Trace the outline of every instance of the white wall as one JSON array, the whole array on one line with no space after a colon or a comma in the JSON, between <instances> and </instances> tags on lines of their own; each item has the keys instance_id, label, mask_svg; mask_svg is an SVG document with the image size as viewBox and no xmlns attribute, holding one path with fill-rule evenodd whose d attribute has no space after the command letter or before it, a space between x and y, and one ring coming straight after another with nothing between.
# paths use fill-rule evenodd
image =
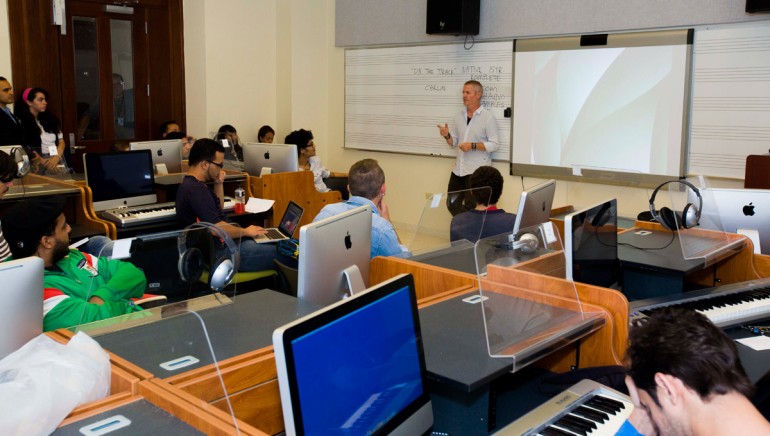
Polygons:
<instances>
[{"instance_id":1,"label":"white wall","mask_svg":"<svg viewBox=\"0 0 770 436\"><path fill-rule=\"evenodd\" d=\"M206 136L224 123L234 124L244 140L254 140L261 124L271 124L275 129L278 142L293 129L304 128L313 130L322 160L330 170L345 171L357 160L369 157L377 159L385 170L388 189L387 199L393 220L407 227L417 224L426 193L443 192L453 163L451 159L343 149L344 137L344 50L335 46L335 0L184 0L184 22L187 116L188 131L196 137ZM621 215L631 217L646 209L650 190L559 181L555 205L571 204L580 207L612 197L618 198ZM6 2L0 1L0 73L10 77L10 55ZM514 211L523 185L520 177L509 176L507 164L497 163L497 167L505 177L505 191L500 206ZM715 186L741 187L742 180L716 181ZM523 182L525 188L536 185L540 180L527 177Z\"/></svg>"},{"instance_id":2,"label":"white wall","mask_svg":"<svg viewBox=\"0 0 770 436\"><path fill-rule=\"evenodd\" d=\"M231 124L237 128L240 137L245 141L255 141L259 127L264 124L271 124L276 129L278 105L276 88L277 66L277 8L275 0L184 0L185 75L187 107L187 126L189 133L196 137L208 136L224 124Z\"/></svg>"}]
</instances>

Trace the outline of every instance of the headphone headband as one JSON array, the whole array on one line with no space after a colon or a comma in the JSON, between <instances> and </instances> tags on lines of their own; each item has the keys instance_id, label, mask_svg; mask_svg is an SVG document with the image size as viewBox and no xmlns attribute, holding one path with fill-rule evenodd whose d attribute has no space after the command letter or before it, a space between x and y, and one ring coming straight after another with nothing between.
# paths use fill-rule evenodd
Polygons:
<instances>
[{"instance_id":1,"label":"headphone headband","mask_svg":"<svg viewBox=\"0 0 770 436\"><path fill-rule=\"evenodd\" d=\"M678 180L671 180L663 182L655 188L649 200L649 209L653 218L660 223L662 223L660 216L654 205L655 199L659 190L665 186L672 183L678 183L689 187L695 194L699 203L695 211L695 219L696 223L700 220L703 203L702 197L698 188L691 183L685 180Z\"/></svg>"}]
</instances>

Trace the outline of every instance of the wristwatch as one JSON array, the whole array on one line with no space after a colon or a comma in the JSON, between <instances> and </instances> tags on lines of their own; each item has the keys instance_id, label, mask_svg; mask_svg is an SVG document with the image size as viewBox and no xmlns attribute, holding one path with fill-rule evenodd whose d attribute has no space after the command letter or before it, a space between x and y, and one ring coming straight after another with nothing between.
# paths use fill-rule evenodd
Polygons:
<instances>
[{"instance_id":1,"label":"wristwatch","mask_svg":"<svg viewBox=\"0 0 770 436\"><path fill-rule=\"evenodd\" d=\"M472 150L476 150L477 148L477 144L476 142L472 142L471 144L471 148Z\"/></svg>"},{"instance_id":2,"label":"wristwatch","mask_svg":"<svg viewBox=\"0 0 770 436\"><path fill-rule=\"evenodd\" d=\"M444 136L445 140L449 140L451 136L451 134L446 134L448 135Z\"/></svg>"}]
</instances>

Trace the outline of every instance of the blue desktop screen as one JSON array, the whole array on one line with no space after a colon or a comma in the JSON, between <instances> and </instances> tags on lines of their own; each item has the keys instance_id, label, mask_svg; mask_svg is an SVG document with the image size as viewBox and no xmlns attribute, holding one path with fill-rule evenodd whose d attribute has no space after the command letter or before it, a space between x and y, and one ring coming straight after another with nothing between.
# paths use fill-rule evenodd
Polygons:
<instances>
[{"instance_id":1,"label":"blue desktop screen","mask_svg":"<svg viewBox=\"0 0 770 436\"><path fill-rule=\"evenodd\" d=\"M305 434L367 434L373 432L423 394L419 353L408 287L404 287L292 342L301 415Z\"/></svg>"}]
</instances>

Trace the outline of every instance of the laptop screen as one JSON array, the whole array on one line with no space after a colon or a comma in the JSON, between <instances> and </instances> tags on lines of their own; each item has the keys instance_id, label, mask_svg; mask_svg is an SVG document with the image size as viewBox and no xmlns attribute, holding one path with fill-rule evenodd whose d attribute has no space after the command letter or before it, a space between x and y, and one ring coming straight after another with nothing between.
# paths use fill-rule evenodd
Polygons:
<instances>
[{"instance_id":1,"label":"laptop screen","mask_svg":"<svg viewBox=\"0 0 770 436\"><path fill-rule=\"evenodd\" d=\"M297 227L304 212L304 209L300 206L292 201L290 201L278 227L281 232L287 236L292 237Z\"/></svg>"}]
</instances>

